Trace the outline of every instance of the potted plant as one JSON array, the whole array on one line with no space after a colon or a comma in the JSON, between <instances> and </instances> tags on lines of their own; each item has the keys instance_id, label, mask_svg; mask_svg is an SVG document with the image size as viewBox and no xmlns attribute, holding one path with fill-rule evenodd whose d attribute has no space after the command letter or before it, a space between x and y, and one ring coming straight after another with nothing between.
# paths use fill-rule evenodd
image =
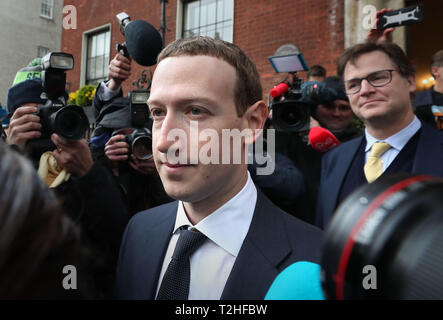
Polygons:
<instances>
[{"instance_id":1,"label":"potted plant","mask_svg":"<svg viewBox=\"0 0 443 320\"><path fill-rule=\"evenodd\" d=\"M84 110L88 118L90 123L94 123L95 121L92 108L92 101L96 91L96 86L90 85L84 85L76 91L69 94L68 105L76 105L84 108Z\"/></svg>"}]
</instances>

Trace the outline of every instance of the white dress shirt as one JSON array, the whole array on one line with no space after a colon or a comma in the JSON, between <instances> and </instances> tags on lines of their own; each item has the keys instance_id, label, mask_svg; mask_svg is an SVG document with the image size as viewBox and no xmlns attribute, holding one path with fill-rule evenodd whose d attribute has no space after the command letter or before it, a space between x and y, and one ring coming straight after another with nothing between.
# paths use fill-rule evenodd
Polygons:
<instances>
[{"instance_id":1,"label":"white dress shirt","mask_svg":"<svg viewBox=\"0 0 443 320\"><path fill-rule=\"evenodd\" d=\"M365 135L367 143L365 149L365 164L368 159L372 145L376 142L385 142L389 144L391 148L381 155L382 165L382 173L386 170L407 143L416 133L421 127L421 123L415 115L413 120L408 126L404 128L400 131L384 140L379 140L370 135L365 128Z\"/></svg>"},{"instance_id":2,"label":"white dress shirt","mask_svg":"<svg viewBox=\"0 0 443 320\"><path fill-rule=\"evenodd\" d=\"M179 201L175 225L163 263L157 287L156 296L157 296L160 285L170 261L181 231L179 227L186 226L191 226L199 231L207 237L203 245L192 254L190 258L190 265L191 273L190 277L189 300L216 300L220 299L224 288L230 273L250 226L255 208L257 197L257 190L248 172L247 182L240 192L222 206L195 225L193 227L188 219L184 210L183 203Z\"/></svg>"}]
</instances>

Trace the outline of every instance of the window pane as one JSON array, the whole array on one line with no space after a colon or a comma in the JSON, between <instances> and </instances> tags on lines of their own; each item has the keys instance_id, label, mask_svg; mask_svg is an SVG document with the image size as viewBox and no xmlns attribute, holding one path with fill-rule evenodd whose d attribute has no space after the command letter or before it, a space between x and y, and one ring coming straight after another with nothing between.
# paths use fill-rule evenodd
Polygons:
<instances>
[{"instance_id":1,"label":"window pane","mask_svg":"<svg viewBox=\"0 0 443 320\"><path fill-rule=\"evenodd\" d=\"M188 5L187 13L186 13L184 21L185 25L187 25L189 29L192 29L198 27L199 23L199 16L200 12L199 3L197 2L193 2Z\"/></svg>"},{"instance_id":2,"label":"window pane","mask_svg":"<svg viewBox=\"0 0 443 320\"><path fill-rule=\"evenodd\" d=\"M95 58L90 58L88 59L87 70L87 79L94 78L95 72L94 74L95 62Z\"/></svg>"},{"instance_id":3,"label":"window pane","mask_svg":"<svg viewBox=\"0 0 443 320\"><path fill-rule=\"evenodd\" d=\"M40 14L45 17L52 18L53 0L42 0L41 3L41 10Z\"/></svg>"},{"instance_id":4,"label":"window pane","mask_svg":"<svg viewBox=\"0 0 443 320\"><path fill-rule=\"evenodd\" d=\"M224 2L224 13L223 20L232 20L233 18L233 0L227 0L222 2ZM231 24L232 26L232 23Z\"/></svg>"},{"instance_id":5,"label":"window pane","mask_svg":"<svg viewBox=\"0 0 443 320\"><path fill-rule=\"evenodd\" d=\"M208 1L207 8L207 24L215 24L216 22L216 9L217 9L215 0L210 0L212 1Z\"/></svg>"},{"instance_id":6,"label":"window pane","mask_svg":"<svg viewBox=\"0 0 443 320\"><path fill-rule=\"evenodd\" d=\"M104 34L99 34L97 37L97 50L96 55L99 56L104 54L105 41Z\"/></svg>"},{"instance_id":7,"label":"window pane","mask_svg":"<svg viewBox=\"0 0 443 320\"><path fill-rule=\"evenodd\" d=\"M208 9L206 3L202 3L201 5L200 14L200 25L206 25L208 24L207 17L208 16L207 9Z\"/></svg>"},{"instance_id":8,"label":"window pane","mask_svg":"<svg viewBox=\"0 0 443 320\"><path fill-rule=\"evenodd\" d=\"M226 1L217 1L217 21L221 21L224 20L224 8L226 7L225 2Z\"/></svg>"},{"instance_id":9,"label":"window pane","mask_svg":"<svg viewBox=\"0 0 443 320\"><path fill-rule=\"evenodd\" d=\"M110 31L106 30L106 31L90 35L88 41L88 53L86 79L86 84L96 84L102 81L106 80L108 71L109 58L110 50Z\"/></svg>"},{"instance_id":10,"label":"window pane","mask_svg":"<svg viewBox=\"0 0 443 320\"><path fill-rule=\"evenodd\" d=\"M186 2L184 5L183 18L184 23L183 28L183 37L187 37L196 34L213 37L218 37L224 40L232 42L233 18L233 0L199 0L197 1Z\"/></svg>"}]
</instances>

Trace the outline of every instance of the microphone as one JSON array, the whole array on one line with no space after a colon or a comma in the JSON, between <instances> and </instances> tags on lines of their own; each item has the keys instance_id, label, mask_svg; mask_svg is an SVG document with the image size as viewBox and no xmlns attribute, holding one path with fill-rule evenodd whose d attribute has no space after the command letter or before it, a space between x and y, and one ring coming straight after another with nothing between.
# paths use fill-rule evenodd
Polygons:
<instances>
[{"instance_id":1,"label":"microphone","mask_svg":"<svg viewBox=\"0 0 443 320\"><path fill-rule=\"evenodd\" d=\"M277 85L272 89L271 88L270 95L274 98L275 98L282 95L288 91L289 87L290 86L286 83L284 82Z\"/></svg>"},{"instance_id":2,"label":"microphone","mask_svg":"<svg viewBox=\"0 0 443 320\"><path fill-rule=\"evenodd\" d=\"M266 295L264 300L325 300L321 287L320 266L318 264L306 261L300 261L294 263L286 268L276 277Z\"/></svg>"},{"instance_id":3,"label":"microphone","mask_svg":"<svg viewBox=\"0 0 443 320\"><path fill-rule=\"evenodd\" d=\"M314 149L321 152L325 152L333 148L338 145L339 145L339 142L335 135L328 130L322 127L313 127L310 131L308 137L310 143L313 149Z\"/></svg>"},{"instance_id":4,"label":"microphone","mask_svg":"<svg viewBox=\"0 0 443 320\"><path fill-rule=\"evenodd\" d=\"M126 40L123 45L117 45L117 50L122 51L123 55L127 56L125 48L130 57L132 57L139 65L146 66L151 66L157 63L157 57L163 46L163 42L159 33L151 24L145 21L141 20L130 21L130 19L128 15L124 13L120 13L117 17Z\"/></svg>"}]
</instances>

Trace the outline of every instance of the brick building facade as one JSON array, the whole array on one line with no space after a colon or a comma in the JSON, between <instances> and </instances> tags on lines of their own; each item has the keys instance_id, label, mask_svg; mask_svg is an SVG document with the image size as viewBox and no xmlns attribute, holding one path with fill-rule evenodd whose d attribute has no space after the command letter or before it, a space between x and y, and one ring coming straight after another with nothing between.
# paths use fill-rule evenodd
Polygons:
<instances>
[{"instance_id":1,"label":"brick building facade","mask_svg":"<svg viewBox=\"0 0 443 320\"><path fill-rule=\"evenodd\" d=\"M233 0L233 42L243 49L257 66L260 73L264 90L264 98L273 85L285 78L286 74L276 74L268 60L281 45L289 43L295 44L303 54L308 65L321 64L326 67L330 75L335 74L335 61L344 48L344 0L333 0L329 1L319 0ZM64 29L62 35L62 51L74 54L75 63L74 70L69 72L67 77L70 84L70 91L74 91L85 83L85 76L87 43L86 36L104 27L110 30L109 60L115 55L115 43L123 42L124 38L120 32L116 14L123 11L129 14L132 20L146 20L159 30L161 23L161 4L159 0L65 0L64 5L72 5L76 7L77 23L77 29ZM165 40L166 44L181 36L177 30L181 28L184 0L169 0L165 6L166 29ZM143 68L133 63L132 79L137 79ZM125 92L130 91L131 84L128 80L124 87ZM305 77L304 71L299 76Z\"/></svg>"}]
</instances>

